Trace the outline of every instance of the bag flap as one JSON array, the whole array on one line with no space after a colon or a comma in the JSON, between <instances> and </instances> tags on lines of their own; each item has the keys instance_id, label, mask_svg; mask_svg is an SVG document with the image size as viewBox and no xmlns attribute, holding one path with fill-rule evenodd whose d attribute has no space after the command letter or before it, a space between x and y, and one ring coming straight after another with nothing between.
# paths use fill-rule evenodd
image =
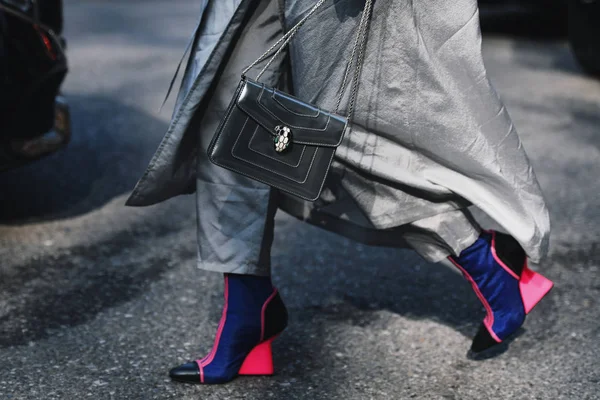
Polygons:
<instances>
[{"instance_id":1,"label":"bag flap","mask_svg":"<svg viewBox=\"0 0 600 400\"><path fill-rule=\"evenodd\" d=\"M337 147L341 142L347 123L347 118L326 111L297 99L289 95L246 78L245 77L243 87L237 100L237 106L246 114L268 131L275 135L275 127L282 125L291 129L292 135L292 143L330 147Z\"/></svg>"}]
</instances>

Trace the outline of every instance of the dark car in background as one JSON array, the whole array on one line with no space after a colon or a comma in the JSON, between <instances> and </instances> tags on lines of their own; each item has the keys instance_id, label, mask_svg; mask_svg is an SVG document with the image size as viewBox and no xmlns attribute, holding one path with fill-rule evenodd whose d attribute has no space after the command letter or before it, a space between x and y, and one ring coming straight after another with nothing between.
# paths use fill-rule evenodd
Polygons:
<instances>
[{"instance_id":1,"label":"dark car in background","mask_svg":"<svg viewBox=\"0 0 600 400\"><path fill-rule=\"evenodd\" d=\"M70 123L68 107L64 98L61 97L59 91L67 73L67 61L65 53L65 40L61 37L62 29L62 0L0 0L0 171L29 162L56 151L70 140Z\"/></svg>"},{"instance_id":2,"label":"dark car in background","mask_svg":"<svg viewBox=\"0 0 600 400\"><path fill-rule=\"evenodd\" d=\"M566 15L569 0L478 0L480 8L486 12L503 15L507 13L520 13L524 14L535 15L537 20L541 19L545 22L562 18ZM536 23L530 20L529 23Z\"/></svg>"},{"instance_id":3,"label":"dark car in background","mask_svg":"<svg viewBox=\"0 0 600 400\"><path fill-rule=\"evenodd\" d=\"M579 62L586 71L600 77L600 0L570 0L568 13L569 29L569 39L574 53Z\"/></svg>"},{"instance_id":4,"label":"dark car in background","mask_svg":"<svg viewBox=\"0 0 600 400\"><path fill-rule=\"evenodd\" d=\"M483 27L495 31L500 25L502 31L530 33L535 32L541 32L545 34L564 35L568 33L568 38L575 57L586 72L600 77L600 0L479 0Z\"/></svg>"}]
</instances>

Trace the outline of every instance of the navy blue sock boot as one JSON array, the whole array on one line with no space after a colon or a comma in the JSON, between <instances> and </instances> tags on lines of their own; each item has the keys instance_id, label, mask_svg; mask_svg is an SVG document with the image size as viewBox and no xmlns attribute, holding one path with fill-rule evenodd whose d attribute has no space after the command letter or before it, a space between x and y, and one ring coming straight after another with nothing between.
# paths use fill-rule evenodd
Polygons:
<instances>
[{"instance_id":1,"label":"navy blue sock boot","mask_svg":"<svg viewBox=\"0 0 600 400\"><path fill-rule=\"evenodd\" d=\"M490 231L483 232L475 243L464 251L457 257L449 257L450 261L459 269L470 283L486 310L487 314L481 326L472 343L471 351L473 355L480 353L502 342L521 327L526 316L541 299L549 292L553 285L551 281L528 268L526 254L516 240L510 236L500 233Z\"/></svg>"},{"instance_id":2,"label":"navy blue sock boot","mask_svg":"<svg viewBox=\"0 0 600 400\"><path fill-rule=\"evenodd\" d=\"M287 326L287 311L277 290L272 285L270 277L230 274L225 274L225 301L223 311L212 350L202 359L179 366L170 371L170 377L177 381L208 384L228 382L238 375L273 375L273 365L271 349L271 342Z\"/></svg>"}]
</instances>

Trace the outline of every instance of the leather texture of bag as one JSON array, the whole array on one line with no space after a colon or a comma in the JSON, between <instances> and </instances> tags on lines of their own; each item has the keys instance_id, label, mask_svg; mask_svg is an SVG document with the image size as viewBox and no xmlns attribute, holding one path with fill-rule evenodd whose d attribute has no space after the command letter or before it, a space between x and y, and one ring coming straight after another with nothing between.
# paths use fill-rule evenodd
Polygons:
<instances>
[{"instance_id":1,"label":"leather texture of bag","mask_svg":"<svg viewBox=\"0 0 600 400\"><path fill-rule=\"evenodd\" d=\"M300 101L291 96L246 78L241 80L240 84L214 139L209 149L210 160L216 164L308 200L316 200L320 193L337 147L341 142L347 123L346 117L326 112L316 107ZM274 144L276 126L285 126L291 129L291 143L287 149L281 152L277 151Z\"/></svg>"},{"instance_id":2,"label":"leather texture of bag","mask_svg":"<svg viewBox=\"0 0 600 400\"><path fill-rule=\"evenodd\" d=\"M243 72L241 81L208 149L209 159L215 164L307 200L314 201L319 198L337 148L341 142L352 115L364 49L372 0L367 0L360 23L355 43L341 90L336 112L330 112L258 82L261 75L289 42L302 24L323 4L324 0L320 0L304 18L262 56ZM347 80L352 63L356 63L347 117L339 115L337 111L346 87ZM253 66L267 59L276 46L281 46L254 81L244 74Z\"/></svg>"}]
</instances>

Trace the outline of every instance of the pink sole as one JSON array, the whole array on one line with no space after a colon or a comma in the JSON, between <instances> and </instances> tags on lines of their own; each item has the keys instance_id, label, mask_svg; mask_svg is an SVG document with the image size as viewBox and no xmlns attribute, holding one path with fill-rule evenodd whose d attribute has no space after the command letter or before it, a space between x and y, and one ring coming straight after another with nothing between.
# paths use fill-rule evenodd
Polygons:
<instances>
[{"instance_id":1,"label":"pink sole","mask_svg":"<svg viewBox=\"0 0 600 400\"><path fill-rule=\"evenodd\" d=\"M240 375L273 375L274 371L272 352L272 342L275 338L272 338L256 346L248 355L244 361L238 373Z\"/></svg>"},{"instance_id":2,"label":"pink sole","mask_svg":"<svg viewBox=\"0 0 600 400\"><path fill-rule=\"evenodd\" d=\"M553 282L525 266L519 284L526 315L530 313L530 312L537 304L553 287Z\"/></svg>"}]
</instances>

